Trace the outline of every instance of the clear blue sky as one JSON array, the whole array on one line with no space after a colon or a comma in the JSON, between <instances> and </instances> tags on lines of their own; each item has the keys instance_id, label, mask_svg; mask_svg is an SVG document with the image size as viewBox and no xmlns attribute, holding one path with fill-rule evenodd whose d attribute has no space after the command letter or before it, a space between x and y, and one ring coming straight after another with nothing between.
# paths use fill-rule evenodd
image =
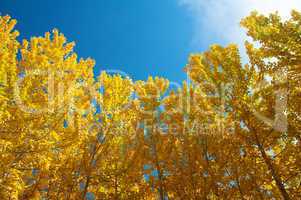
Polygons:
<instances>
[{"instance_id":1,"label":"clear blue sky","mask_svg":"<svg viewBox=\"0 0 301 200\"><path fill-rule=\"evenodd\" d=\"M178 0L61 0L0 0L0 11L2 15L8 14L17 19L18 23L17 28L21 33L20 39L32 36L42 36L45 32L50 31L54 28L58 28L68 39L68 41L76 41L76 46L75 50L79 56L84 58L91 57L96 60L96 67L95 72L98 74L101 70L110 69L117 69L125 72L131 76L134 80L141 79L145 79L150 75L156 75L165 77L173 81L181 82L186 77L183 68L187 62L188 57L191 52L200 51L206 49L207 45L196 48L192 43L194 32L194 27L192 17L188 10L178 4Z\"/></svg>"}]
</instances>

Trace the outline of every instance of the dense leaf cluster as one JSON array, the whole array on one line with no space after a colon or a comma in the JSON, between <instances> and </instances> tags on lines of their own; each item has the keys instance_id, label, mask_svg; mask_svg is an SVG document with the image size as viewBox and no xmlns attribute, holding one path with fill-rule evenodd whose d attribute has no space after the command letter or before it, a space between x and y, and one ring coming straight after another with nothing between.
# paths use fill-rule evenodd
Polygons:
<instances>
[{"instance_id":1,"label":"dense leaf cluster","mask_svg":"<svg viewBox=\"0 0 301 200\"><path fill-rule=\"evenodd\" d=\"M189 83L183 82L181 87L171 90L167 79L150 77L147 81L133 81L129 78L116 74L103 73L96 79L93 72L94 61L90 59L79 59L73 51L74 43L67 43L66 38L56 30L41 37L34 37L21 43L17 41L18 33L14 28L16 21L7 16L0 17L0 199L162 199L301 199L301 13L292 10L291 18L284 22L277 14L264 16L254 12L240 23L254 41L245 43L249 63L243 66L237 46L233 44L226 46L212 45L209 50L200 54L191 55L185 70L190 79Z\"/></svg>"}]
</instances>

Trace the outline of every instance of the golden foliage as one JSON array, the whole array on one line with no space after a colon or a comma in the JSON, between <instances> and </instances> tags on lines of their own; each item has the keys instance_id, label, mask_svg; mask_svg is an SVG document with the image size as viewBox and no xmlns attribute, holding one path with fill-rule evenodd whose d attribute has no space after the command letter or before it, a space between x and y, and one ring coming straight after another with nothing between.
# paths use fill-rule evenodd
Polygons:
<instances>
[{"instance_id":1,"label":"golden foliage","mask_svg":"<svg viewBox=\"0 0 301 200\"><path fill-rule=\"evenodd\" d=\"M73 51L74 43L68 43L65 37L56 29L42 37L33 37L29 41L25 40L20 44L17 39L18 33L14 28L16 21L7 16L0 17L0 199L187 199L301 199L301 47L301 13L292 10L291 18L284 22L277 14L264 16L254 12L240 23L257 44L246 42L245 47L250 61L243 66L237 46L233 44L226 46L212 45L209 50L200 54L191 55L185 69L191 83L183 82L182 86L176 90L169 90L169 81L163 78L149 77L147 81L133 81L129 78L103 72L95 79L93 71L94 61L90 59L79 59Z\"/></svg>"}]
</instances>

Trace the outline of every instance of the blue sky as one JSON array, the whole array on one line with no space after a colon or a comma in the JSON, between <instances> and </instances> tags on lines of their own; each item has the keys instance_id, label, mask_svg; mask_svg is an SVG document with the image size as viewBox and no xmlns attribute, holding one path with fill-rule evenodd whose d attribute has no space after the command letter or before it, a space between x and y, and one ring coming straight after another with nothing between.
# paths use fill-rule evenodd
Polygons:
<instances>
[{"instance_id":1,"label":"blue sky","mask_svg":"<svg viewBox=\"0 0 301 200\"><path fill-rule=\"evenodd\" d=\"M67 37L69 41L76 41L76 46L75 50L81 58L91 57L96 60L96 73L105 69L114 69L120 70L126 73L134 79L145 79L150 75L158 75L177 81L185 79L185 74L183 68L187 61L190 52L195 51L199 48L192 45L193 29L193 22L189 13L174 0L89 0L85 1L73 0L66 0L62 1L52 0L35 1L33 0L0 0L0 11L3 15L7 13L18 20L17 28L21 33L20 38L30 38L30 36L42 36L47 31L57 28Z\"/></svg>"},{"instance_id":2,"label":"blue sky","mask_svg":"<svg viewBox=\"0 0 301 200\"><path fill-rule=\"evenodd\" d=\"M183 68L187 62L189 54L206 50L208 46L214 43L225 45L230 42L234 42L242 46L244 40L247 39L239 25L240 18L247 15L250 11L255 9L261 12L266 13L278 10L283 17L287 17L292 8L301 9L301 3L296 0L287 1L283 0L164 0L45 0L41 1L33 0L0 0L0 11L2 15L7 14L18 20L17 28L21 33L20 39L32 36L40 36L56 27L67 36L69 41L76 41L76 46L75 50L81 58L91 57L96 60L96 75L102 70L121 70L135 80L145 79L150 75L162 76L179 83L186 78Z\"/></svg>"}]
</instances>

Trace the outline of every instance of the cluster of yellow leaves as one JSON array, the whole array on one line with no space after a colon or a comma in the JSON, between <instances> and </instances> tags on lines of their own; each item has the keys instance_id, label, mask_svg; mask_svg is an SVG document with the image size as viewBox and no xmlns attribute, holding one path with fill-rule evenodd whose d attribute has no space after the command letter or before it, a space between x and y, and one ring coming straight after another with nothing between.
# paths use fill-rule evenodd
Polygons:
<instances>
[{"instance_id":1,"label":"cluster of yellow leaves","mask_svg":"<svg viewBox=\"0 0 301 200\"><path fill-rule=\"evenodd\" d=\"M1 60L0 65L0 121L4 120L10 117L7 111L7 106L9 99L13 97L6 94L12 94L13 85L16 80L14 79L16 76L16 62L17 64L16 57L19 43L16 41L16 37L20 34L18 32L13 30L17 20L10 20L10 16L0 17L0 59Z\"/></svg>"},{"instance_id":2,"label":"cluster of yellow leaves","mask_svg":"<svg viewBox=\"0 0 301 200\"><path fill-rule=\"evenodd\" d=\"M294 10L290 19L284 22L276 13L266 17L255 12L241 21L247 32L259 45L246 42L246 48L250 63L242 65L237 45L231 44L226 47L214 45L204 53L191 55L185 69L190 79L190 83L183 82L182 86L176 90L169 91L169 81L163 78L149 77L147 81L134 81L122 75L103 73L95 79L93 71L94 61L90 59L79 59L73 51L74 43L68 43L64 35L55 30L51 33L46 33L44 37L32 37L30 41L24 40L21 45L17 40L18 32L14 30L15 20L11 20L9 16L0 17L0 199L192 199L300 199L301 189L301 39L301 14Z\"/></svg>"}]
</instances>

